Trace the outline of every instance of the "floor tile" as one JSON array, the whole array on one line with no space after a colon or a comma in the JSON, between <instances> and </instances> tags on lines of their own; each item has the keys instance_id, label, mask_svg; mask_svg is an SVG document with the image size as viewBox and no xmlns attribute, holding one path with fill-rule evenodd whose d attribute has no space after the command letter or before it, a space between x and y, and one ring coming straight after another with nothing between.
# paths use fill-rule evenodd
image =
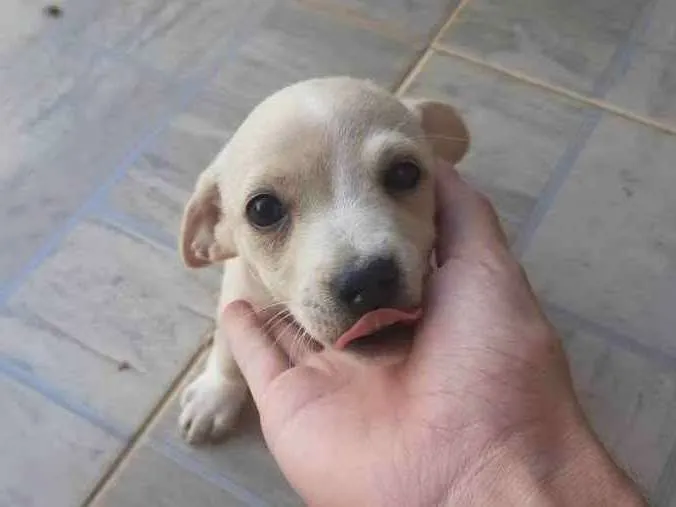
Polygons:
<instances>
[{"instance_id":1,"label":"floor tile","mask_svg":"<svg viewBox=\"0 0 676 507\"><path fill-rule=\"evenodd\" d=\"M398 37L420 43L424 42L433 36L435 31L442 26L459 3L459 0L347 0L340 1L334 0L322 0L327 3L331 3L343 9L348 9L358 15L396 31Z\"/></svg>"},{"instance_id":2,"label":"floor tile","mask_svg":"<svg viewBox=\"0 0 676 507\"><path fill-rule=\"evenodd\" d=\"M200 344L200 337L208 329L215 306L215 291L185 270L175 252L114 228L87 221L76 228L59 251L46 261L26 282L8 303L8 307L0 317L0 345L6 359L47 384L78 399L115 424L132 432L142 421Z\"/></svg>"},{"instance_id":3,"label":"floor tile","mask_svg":"<svg viewBox=\"0 0 676 507\"><path fill-rule=\"evenodd\" d=\"M178 92L175 87L140 70L99 54L93 48L72 41L67 48L35 50L10 73L0 75L0 114L4 119L0 132L0 215L7 218L0 234L0 285L23 267L53 233L89 199L103 182L123 166L126 156L140 144L175 106Z\"/></svg>"},{"instance_id":4,"label":"floor tile","mask_svg":"<svg viewBox=\"0 0 676 507\"><path fill-rule=\"evenodd\" d=\"M596 432L614 457L642 487L649 494L653 494L668 461L676 448L676 371L660 367L649 359L624 349L618 344L593 332L579 328L575 322L567 322L565 318L554 320L564 337L564 344L570 360L573 378L582 406Z\"/></svg>"},{"instance_id":5,"label":"floor tile","mask_svg":"<svg viewBox=\"0 0 676 507\"><path fill-rule=\"evenodd\" d=\"M47 504L51 507L71 507L82 502L92 486L119 450L120 443L99 429L67 412L46 399L0 375L0 396L3 408L3 419L0 427L0 505L8 507L39 507Z\"/></svg>"},{"instance_id":6,"label":"floor tile","mask_svg":"<svg viewBox=\"0 0 676 507\"><path fill-rule=\"evenodd\" d=\"M154 445L171 447L172 452L215 472L251 492L271 505L282 507L293 507L302 505L300 499L290 487L281 473L266 447L261 434L256 411L251 405L247 407L236 429L222 443L197 447L190 446L182 440L178 432L177 423L179 412L178 400L174 399L165 411L160 416L155 427L150 431L150 438ZM192 371L188 380L192 379L202 368L201 363Z\"/></svg>"},{"instance_id":7,"label":"floor tile","mask_svg":"<svg viewBox=\"0 0 676 507\"><path fill-rule=\"evenodd\" d=\"M459 166L463 173L493 200L511 237L531 211L539 194L570 143L574 142L590 110L545 91L527 86L515 80L447 56L436 54L429 59L408 90L406 95L444 100L458 109L468 124L472 142L468 156Z\"/></svg>"},{"instance_id":8,"label":"floor tile","mask_svg":"<svg viewBox=\"0 0 676 507\"><path fill-rule=\"evenodd\" d=\"M442 43L488 61L574 91L604 99L633 112L676 125L675 89L676 77L676 36L673 27L676 5L670 0L632 0L621 2L606 0L591 2L580 0L561 2L554 0L475 0L469 4L443 38Z\"/></svg>"},{"instance_id":9,"label":"floor tile","mask_svg":"<svg viewBox=\"0 0 676 507\"><path fill-rule=\"evenodd\" d=\"M249 505L228 492L185 469L176 463L146 447L134 451L122 467L120 473L105 490L96 503L97 507L183 507L190 506L211 507L242 507Z\"/></svg>"},{"instance_id":10,"label":"floor tile","mask_svg":"<svg viewBox=\"0 0 676 507\"><path fill-rule=\"evenodd\" d=\"M609 327L673 357L676 352L676 322L674 312L676 292L676 202L673 197L676 179L673 162L676 158L676 137L610 115L604 117L588 141L569 177L559 192L524 256L525 265L541 295L558 306Z\"/></svg>"}]
</instances>

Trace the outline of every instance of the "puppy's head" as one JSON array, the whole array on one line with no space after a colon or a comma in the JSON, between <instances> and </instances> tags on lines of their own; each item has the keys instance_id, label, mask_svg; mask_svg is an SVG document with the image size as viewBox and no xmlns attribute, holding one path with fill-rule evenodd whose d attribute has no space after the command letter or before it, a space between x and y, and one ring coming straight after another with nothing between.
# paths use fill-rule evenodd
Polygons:
<instances>
[{"instance_id":1,"label":"puppy's head","mask_svg":"<svg viewBox=\"0 0 676 507\"><path fill-rule=\"evenodd\" d=\"M325 78L302 82L281 90L261 103L248 117L210 167L203 172L184 213L180 252L189 267L198 267L240 255L273 301L284 304L299 324L316 339L329 345L364 314L378 308L407 308L419 306L434 240L434 175L437 157L456 164L464 155L469 143L467 130L455 111L445 104L431 101L403 101L368 82L347 78Z\"/></svg>"}]
</instances>

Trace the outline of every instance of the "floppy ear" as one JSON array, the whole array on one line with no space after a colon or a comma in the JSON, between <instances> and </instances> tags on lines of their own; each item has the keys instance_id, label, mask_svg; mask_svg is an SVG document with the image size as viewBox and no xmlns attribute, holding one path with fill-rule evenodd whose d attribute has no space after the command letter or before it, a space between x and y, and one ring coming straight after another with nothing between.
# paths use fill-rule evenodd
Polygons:
<instances>
[{"instance_id":1,"label":"floppy ear","mask_svg":"<svg viewBox=\"0 0 676 507\"><path fill-rule=\"evenodd\" d=\"M213 170L207 168L199 177L194 191L185 207L181 225L179 245L180 254L185 265L192 268L204 267L215 262L225 260L236 255L230 231L225 221L222 213L220 196L216 176Z\"/></svg>"},{"instance_id":2,"label":"floppy ear","mask_svg":"<svg viewBox=\"0 0 676 507\"><path fill-rule=\"evenodd\" d=\"M467 126L455 109L445 103L426 99L404 99L404 104L419 118L421 126L427 137L436 156L454 164L458 163L465 155L469 148L470 138Z\"/></svg>"}]
</instances>

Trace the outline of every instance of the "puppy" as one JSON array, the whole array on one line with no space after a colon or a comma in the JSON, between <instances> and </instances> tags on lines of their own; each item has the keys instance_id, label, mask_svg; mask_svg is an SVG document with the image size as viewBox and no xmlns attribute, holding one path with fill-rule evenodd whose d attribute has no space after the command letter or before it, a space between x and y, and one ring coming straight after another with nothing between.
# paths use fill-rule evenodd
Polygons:
<instances>
[{"instance_id":1,"label":"puppy","mask_svg":"<svg viewBox=\"0 0 676 507\"><path fill-rule=\"evenodd\" d=\"M232 300L243 299L280 321L294 321L309 337L329 347L365 313L380 308L412 308L420 305L434 241L434 174L438 157L455 165L468 150L469 138L465 124L450 105L426 100L402 100L369 82L342 77L307 80L282 89L257 106L208 168L200 175L194 191L185 208L180 236L180 250L184 263L193 269L225 261L218 312ZM217 328L205 370L184 390L179 424L186 439L193 444L220 437L231 428L247 396L247 388L229 351L227 337Z\"/></svg>"}]
</instances>

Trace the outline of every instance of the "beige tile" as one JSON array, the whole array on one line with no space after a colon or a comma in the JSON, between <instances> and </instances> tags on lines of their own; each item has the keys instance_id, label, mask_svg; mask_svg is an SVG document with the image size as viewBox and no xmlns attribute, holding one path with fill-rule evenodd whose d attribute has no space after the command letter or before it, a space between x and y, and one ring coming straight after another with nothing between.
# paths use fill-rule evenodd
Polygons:
<instances>
[{"instance_id":1,"label":"beige tile","mask_svg":"<svg viewBox=\"0 0 676 507\"><path fill-rule=\"evenodd\" d=\"M282 507L300 506L302 503L297 495L290 487L272 458L263 440L260 430L257 413L252 406L248 406L237 427L222 443L197 447L190 446L181 439L177 427L179 409L177 397L159 417L157 424L150 432L150 439L155 447L169 446L173 452L223 476L254 494L270 505ZM184 385L201 370L203 366L197 365Z\"/></svg>"},{"instance_id":2,"label":"beige tile","mask_svg":"<svg viewBox=\"0 0 676 507\"><path fill-rule=\"evenodd\" d=\"M673 162L676 158L676 137L608 115L604 118L594 132L535 235L524 257L525 265L539 293L558 306L610 327L672 357L676 352L676 322L674 312L676 289L676 201L672 198L676 180Z\"/></svg>"},{"instance_id":3,"label":"beige tile","mask_svg":"<svg viewBox=\"0 0 676 507\"><path fill-rule=\"evenodd\" d=\"M129 155L170 111L177 99L176 88L138 69L100 55L87 46L72 41L65 47L31 51L11 73L0 74L0 115L4 118L0 130L0 215L7 218L0 232L0 243L13 247L0 249L0 280L4 281L21 268L58 228L94 195L97 188L119 169Z\"/></svg>"},{"instance_id":4,"label":"beige tile","mask_svg":"<svg viewBox=\"0 0 676 507\"><path fill-rule=\"evenodd\" d=\"M459 110L467 122L472 140L469 156L458 166L472 181L492 199L505 222L511 236L531 211L539 194L548 180L559 159L576 136L590 110L568 101L548 92L525 85L515 80L447 56L436 54L429 59L406 93L411 96L434 98L448 102Z\"/></svg>"},{"instance_id":5,"label":"beige tile","mask_svg":"<svg viewBox=\"0 0 676 507\"><path fill-rule=\"evenodd\" d=\"M86 222L75 229L63 246L36 271L8 303L8 309L0 319L0 341L3 352L47 383L87 404L103 416L131 432L143 419L200 344L200 338L209 326L215 305L214 291L185 270L174 252L118 230L92 222Z\"/></svg>"},{"instance_id":6,"label":"beige tile","mask_svg":"<svg viewBox=\"0 0 676 507\"><path fill-rule=\"evenodd\" d=\"M111 461L120 448L120 443L102 431L59 407L48 400L2 376L0 380L0 398L2 402L3 421L0 425L0 505L10 507L36 507L48 505L52 507L70 507L81 503L95 482Z\"/></svg>"},{"instance_id":7,"label":"beige tile","mask_svg":"<svg viewBox=\"0 0 676 507\"><path fill-rule=\"evenodd\" d=\"M676 6L671 0L631 0L623 2L608 0L589 2L582 0L563 2L555 0L477 0L471 2L442 39L444 44L485 60L574 91L604 99L633 112L675 125L676 115L674 84L676 80L676 40L673 29Z\"/></svg>"},{"instance_id":8,"label":"beige tile","mask_svg":"<svg viewBox=\"0 0 676 507\"><path fill-rule=\"evenodd\" d=\"M676 372L653 362L648 358L624 349L621 345L584 329L576 328L577 324L560 319L556 322L563 333L565 347L570 359L574 382L582 405L594 428L615 459L631 474L648 494L652 496L676 445Z\"/></svg>"},{"instance_id":9,"label":"beige tile","mask_svg":"<svg viewBox=\"0 0 676 507\"><path fill-rule=\"evenodd\" d=\"M165 457L156 453L147 447L140 447L126 460L119 473L104 491L95 504L98 507L185 507L189 506L212 507L243 507L249 504L236 496L204 478L198 476Z\"/></svg>"},{"instance_id":10,"label":"beige tile","mask_svg":"<svg viewBox=\"0 0 676 507\"><path fill-rule=\"evenodd\" d=\"M323 2L376 23L378 27L389 28L397 37L419 43L424 42L433 36L438 28L440 28L458 5L460 0L345 0L341 1L335 0L320 0L316 3Z\"/></svg>"}]
</instances>

